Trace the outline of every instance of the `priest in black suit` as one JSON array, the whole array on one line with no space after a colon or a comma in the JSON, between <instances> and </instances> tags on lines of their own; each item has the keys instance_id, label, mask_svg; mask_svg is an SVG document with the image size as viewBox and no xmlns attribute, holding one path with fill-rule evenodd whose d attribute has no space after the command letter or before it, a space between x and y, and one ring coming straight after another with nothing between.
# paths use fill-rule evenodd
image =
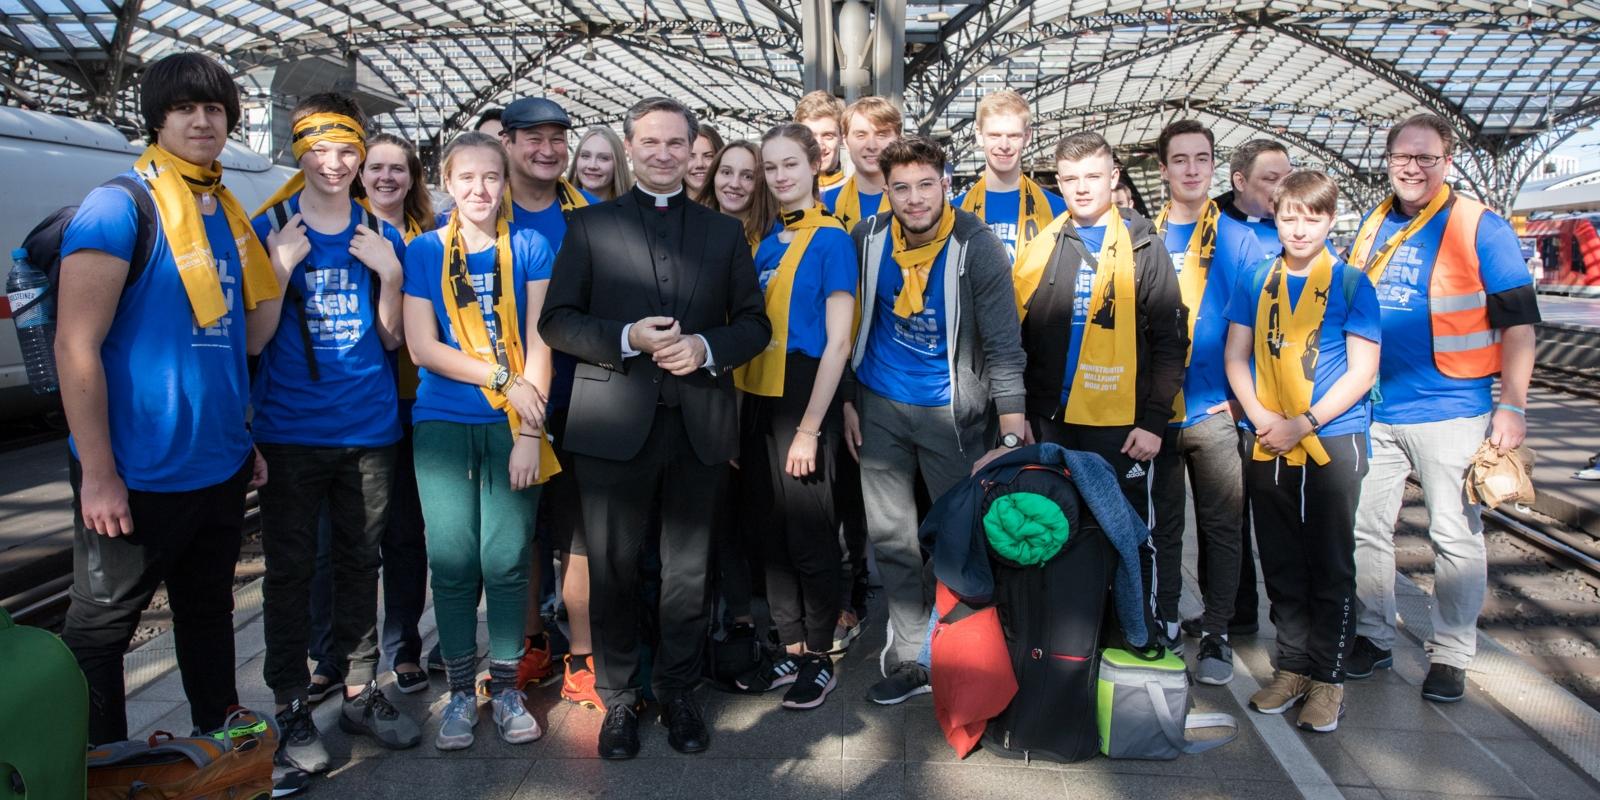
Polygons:
<instances>
[{"instance_id":1,"label":"priest in black suit","mask_svg":"<svg viewBox=\"0 0 1600 800\"><path fill-rule=\"evenodd\" d=\"M653 657L652 684L672 746L682 752L703 752L710 736L690 692L698 682L709 615L706 584L714 518L727 490L730 462L738 455L737 406L731 371L763 351L771 336L749 246L739 222L688 200L683 182L697 125L692 112L672 99L644 99L629 111L624 125L625 145L635 170L636 188L614 200L579 210L570 218L537 327L546 344L579 358L564 441L573 458L588 538L597 691L608 709L598 740L601 758L632 758L638 750L640 554L657 509L661 530L660 643Z\"/></svg>"}]
</instances>

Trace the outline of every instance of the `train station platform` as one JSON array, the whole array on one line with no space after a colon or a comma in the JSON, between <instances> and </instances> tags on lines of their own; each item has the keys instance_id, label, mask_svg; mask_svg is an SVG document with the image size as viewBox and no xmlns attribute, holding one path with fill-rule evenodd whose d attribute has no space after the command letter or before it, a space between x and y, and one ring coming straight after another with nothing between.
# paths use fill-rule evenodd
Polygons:
<instances>
[{"instance_id":1,"label":"train station platform","mask_svg":"<svg viewBox=\"0 0 1600 800\"><path fill-rule=\"evenodd\" d=\"M882 607L873 608L872 629L839 663L839 687L822 708L800 713L779 707L780 691L760 697L733 696L702 687L698 695L713 731L710 751L687 757L673 751L648 711L641 721L642 755L629 762L600 762L594 754L601 714L562 702L556 685L531 692L529 705L546 733L537 743L515 747L499 741L487 712L479 718L477 744L464 752L442 753L431 745L446 698L441 679L414 696L388 692L397 705L423 722L424 742L410 751L393 752L337 729L338 700L319 705L314 716L334 759L329 772L312 780L307 797L370 798L453 796L524 800L583 797L736 798L1046 798L1306 798L1310 800L1418 800L1449 797L1600 798L1600 715L1482 635L1467 700L1445 707L1419 697L1427 662L1418 642L1426 636L1428 597L1402 577L1399 592L1405 631L1397 646L1395 668L1347 685L1347 716L1333 734L1311 734L1294 729L1290 718L1257 714L1246 709L1248 696L1270 679L1271 627L1236 641L1236 677L1227 687L1197 685L1191 690L1197 710L1230 712L1241 726L1237 740L1211 752L1167 762L1094 760L1073 764L1009 762L981 749L959 761L940 734L928 695L888 708L864 701L865 690L878 677L877 652L884 639ZM189 722L168 633L127 656L130 725L136 735L187 730ZM237 679L244 704L269 709L272 695L263 684L259 581L238 593ZM1185 611L1196 612L1191 541ZM433 639L432 607L421 621L424 638Z\"/></svg>"}]
</instances>

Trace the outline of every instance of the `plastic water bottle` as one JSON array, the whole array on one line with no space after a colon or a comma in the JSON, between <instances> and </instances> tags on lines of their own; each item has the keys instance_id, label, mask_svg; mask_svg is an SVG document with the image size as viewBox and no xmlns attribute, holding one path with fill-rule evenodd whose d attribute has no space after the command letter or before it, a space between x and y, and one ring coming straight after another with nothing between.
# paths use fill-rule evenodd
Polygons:
<instances>
[{"instance_id":1,"label":"plastic water bottle","mask_svg":"<svg viewBox=\"0 0 1600 800\"><path fill-rule=\"evenodd\" d=\"M47 275L28 261L28 251L22 247L12 250L13 267L7 279L6 288L29 384L36 394L55 393L59 388L53 349L56 323L55 314L55 297L50 288Z\"/></svg>"}]
</instances>

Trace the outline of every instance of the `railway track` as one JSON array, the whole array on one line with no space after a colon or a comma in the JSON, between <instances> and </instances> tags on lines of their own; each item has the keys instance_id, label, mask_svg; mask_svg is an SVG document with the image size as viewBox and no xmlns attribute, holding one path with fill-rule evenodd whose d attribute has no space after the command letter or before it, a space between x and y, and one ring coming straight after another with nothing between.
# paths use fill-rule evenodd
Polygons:
<instances>
[{"instance_id":1,"label":"railway track","mask_svg":"<svg viewBox=\"0 0 1600 800\"><path fill-rule=\"evenodd\" d=\"M1582 531L1575 531L1532 513L1510 507L1483 512L1490 587L1479 620L1479 628L1595 708L1600 708L1600 541ZM1395 539L1397 569L1428 590L1433 589L1432 552L1426 533L1427 518L1416 484L1410 484Z\"/></svg>"}]
</instances>

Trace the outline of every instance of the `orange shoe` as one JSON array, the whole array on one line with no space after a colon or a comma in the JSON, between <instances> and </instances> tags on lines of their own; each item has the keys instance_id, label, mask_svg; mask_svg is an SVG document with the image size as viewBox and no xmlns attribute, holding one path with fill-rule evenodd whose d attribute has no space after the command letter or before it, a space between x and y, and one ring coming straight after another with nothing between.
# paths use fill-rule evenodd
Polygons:
<instances>
[{"instance_id":1,"label":"orange shoe","mask_svg":"<svg viewBox=\"0 0 1600 800\"><path fill-rule=\"evenodd\" d=\"M605 707L595 688L596 678L593 668L593 656L586 656L583 663L575 669L571 654L564 656L565 668L561 690L561 694L564 699L589 709L603 711Z\"/></svg>"},{"instance_id":2,"label":"orange shoe","mask_svg":"<svg viewBox=\"0 0 1600 800\"><path fill-rule=\"evenodd\" d=\"M530 684L537 688L548 685L555 676L553 661L548 636L540 635L541 644L536 646L534 637L526 637L525 652L518 665L518 672L516 684L519 689L526 690Z\"/></svg>"}]
</instances>

